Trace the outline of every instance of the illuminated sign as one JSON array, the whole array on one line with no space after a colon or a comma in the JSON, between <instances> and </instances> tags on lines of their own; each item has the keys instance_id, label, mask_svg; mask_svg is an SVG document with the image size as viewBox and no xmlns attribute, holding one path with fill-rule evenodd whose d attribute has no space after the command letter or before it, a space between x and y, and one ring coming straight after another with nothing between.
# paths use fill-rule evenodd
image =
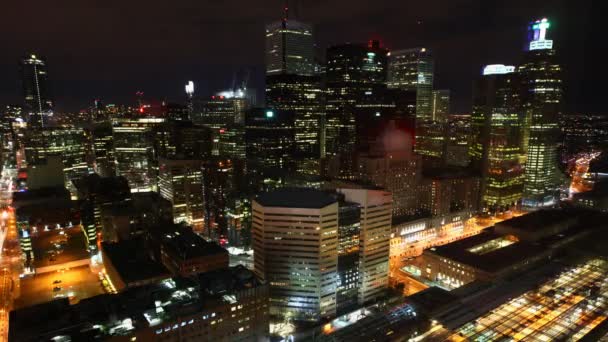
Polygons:
<instances>
[{"instance_id":1,"label":"illuminated sign","mask_svg":"<svg viewBox=\"0 0 608 342\"><path fill-rule=\"evenodd\" d=\"M509 66L501 64L491 64L493 65L488 65L484 67L483 71L483 75L487 75L504 74L511 73L515 71L515 67L513 66Z\"/></svg>"},{"instance_id":2,"label":"illuminated sign","mask_svg":"<svg viewBox=\"0 0 608 342\"><path fill-rule=\"evenodd\" d=\"M269 118L275 117L274 116L274 112L272 111L267 111L266 113L266 117Z\"/></svg>"},{"instance_id":3,"label":"illuminated sign","mask_svg":"<svg viewBox=\"0 0 608 342\"><path fill-rule=\"evenodd\" d=\"M529 50L551 49L553 46L553 41L546 39L547 30L551 27L550 23L547 18L543 18L532 23L531 27L532 33L532 40L530 41Z\"/></svg>"}]
</instances>

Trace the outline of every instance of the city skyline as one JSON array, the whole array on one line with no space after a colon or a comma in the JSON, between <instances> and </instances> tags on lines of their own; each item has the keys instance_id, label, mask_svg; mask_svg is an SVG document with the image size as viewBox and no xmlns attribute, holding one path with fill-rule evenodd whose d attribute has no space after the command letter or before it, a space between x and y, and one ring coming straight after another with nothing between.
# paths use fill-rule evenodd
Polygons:
<instances>
[{"instance_id":1,"label":"city skyline","mask_svg":"<svg viewBox=\"0 0 608 342\"><path fill-rule=\"evenodd\" d=\"M89 17L80 5L37 12L54 14L50 28L44 27L36 19L30 29L17 31L18 25L10 25L10 19L2 24L8 26L1 31L7 34L7 53L0 57L0 72L6 76L0 84L0 102L19 104L21 95L15 66L20 58L29 53L35 53L47 58L50 79L57 112L74 111L88 107L97 97L108 103L135 103L135 91L143 91L147 97L178 102L184 102L183 84L192 79L197 85L197 96L203 96L231 86L235 74L245 68L252 70L251 83L261 97L264 84L264 51L263 34L265 25L281 18L282 1L269 1L255 6L238 6L234 9L218 4L211 6L184 4L171 8L139 6L135 3L118 7L109 4L101 10L108 15ZM374 6L360 2L349 2L348 6L338 1L329 6L314 2L299 6L295 18L313 25L317 56L322 55L326 47L346 42L356 43L378 38L391 50L427 46L433 50L436 61L435 88L452 90L453 112L471 112L471 81L484 65L496 63L518 64L526 42L525 24L536 17L549 16L554 24L553 33L561 64L567 66L564 79L569 86L566 90L565 112L600 112L599 83L602 71L598 72L599 57L593 57L596 47L591 43L599 37L598 21L581 19L593 14L591 2L579 2L575 5L562 1L548 5L537 2L520 7L516 4L498 6L480 5L473 1L464 1L446 6L437 1L426 4L401 4L386 0ZM18 5L10 4L5 13L17 13L23 9ZM164 12L170 13L159 25L150 25L148 20L160 19ZM222 13L231 13L231 20L221 21L213 18ZM82 24L77 34L71 29L78 24ZM125 13L139 14L126 19Z\"/></svg>"},{"instance_id":2,"label":"city skyline","mask_svg":"<svg viewBox=\"0 0 608 342\"><path fill-rule=\"evenodd\" d=\"M520 340L524 341L607 340L608 334L608 114L601 105L605 69L599 65L599 15L591 1L497 2L466 0L413 2L347 0L306 0L269 0L259 3L160 2L116 4L109 0L102 7L77 3L31 6L0 61L0 151L0 341L234 341L279 342ZM13 77L18 85L13 93L6 85Z\"/></svg>"}]
</instances>

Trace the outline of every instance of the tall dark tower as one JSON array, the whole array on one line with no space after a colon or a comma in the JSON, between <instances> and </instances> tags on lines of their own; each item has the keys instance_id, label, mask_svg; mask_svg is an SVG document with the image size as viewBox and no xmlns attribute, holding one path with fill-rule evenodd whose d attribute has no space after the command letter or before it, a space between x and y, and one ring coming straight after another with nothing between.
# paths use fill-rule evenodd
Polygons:
<instances>
[{"instance_id":1,"label":"tall dark tower","mask_svg":"<svg viewBox=\"0 0 608 342\"><path fill-rule=\"evenodd\" d=\"M23 87L24 97L29 124L34 127L44 127L46 123L48 116L52 116L53 103L50 99L47 69L45 60L33 54L21 59L20 63L21 79Z\"/></svg>"},{"instance_id":2,"label":"tall dark tower","mask_svg":"<svg viewBox=\"0 0 608 342\"><path fill-rule=\"evenodd\" d=\"M563 94L562 88L561 67L556 61L556 54L552 40L547 39L548 30L551 26L550 22L545 18L531 23L529 48L518 70L522 80L522 93L525 116L525 133L522 141L524 149L527 153L523 200L523 206L533 208L551 206L557 202L559 189L557 149L559 138L558 118Z\"/></svg>"},{"instance_id":3,"label":"tall dark tower","mask_svg":"<svg viewBox=\"0 0 608 342\"><path fill-rule=\"evenodd\" d=\"M376 118L381 118L382 113L376 111L370 112L386 89L387 71L387 60L388 50L382 47L378 41L370 41L369 44L347 44L330 47L327 51L327 61L326 82L327 86L326 125L326 152L329 159L336 163L335 168L340 171L336 176L343 178L352 178L357 148L361 142L360 139L365 128L370 126Z\"/></svg>"},{"instance_id":4,"label":"tall dark tower","mask_svg":"<svg viewBox=\"0 0 608 342\"><path fill-rule=\"evenodd\" d=\"M296 163L296 171L308 174L319 174L324 143L322 126L324 114L323 107L323 91L321 87L321 78L314 74L314 40L311 26L293 19L293 11L286 0L282 20L271 24L266 27L266 105L270 108L282 113L289 112L294 119L295 127L295 148L292 153L292 158Z\"/></svg>"},{"instance_id":5,"label":"tall dark tower","mask_svg":"<svg viewBox=\"0 0 608 342\"><path fill-rule=\"evenodd\" d=\"M313 33L311 25L289 18L290 11L286 1L284 8L283 18L266 26L266 75L286 74L290 74L310 76L314 74L314 42Z\"/></svg>"}]
</instances>

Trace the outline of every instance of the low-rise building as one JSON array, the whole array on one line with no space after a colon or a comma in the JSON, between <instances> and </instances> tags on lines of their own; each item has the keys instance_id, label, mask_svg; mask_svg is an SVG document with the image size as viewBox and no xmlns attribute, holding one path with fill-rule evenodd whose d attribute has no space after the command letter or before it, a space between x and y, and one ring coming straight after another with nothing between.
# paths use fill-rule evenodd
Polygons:
<instances>
[{"instance_id":1,"label":"low-rise building","mask_svg":"<svg viewBox=\"0 0 608 342\"><path fill-rule=\"evenodd\" d=\"M175 275L185 276L227 268L229 264L229 258L228 251L213 242L208 242L194 232L188 227L180 225L169 225L151 230L151 239L156 247L156 253L159 261L169 269Z\"/></svg>"},{"instance_id":2,"label":"low-rise building","mask_svg":"<svg viewBox=\"0 0 608 342\"><path fill-rule=\"evenodd\" d=\"M106 274L116 290L120 292L126 289L157 283L159 281L170 277L169 271L162 265L154 261L147 253L144 240L140 238L113 243L103 242L101 250L103 262Z\"/></svg>"},{"instance_id":3,"label":"low-rise building","mask_svg":"<svg viewBox=\"0 0 608 342\"><path fill-rule=\"evenodd\" d=\"M85 299L71 306L66 298L35 306L12 311L10 315L10 340L27 342L45 340L70 341L263 341L267 339L269 326L268 315L268 287L259 281L252 272L241 266L237 266L188 278L177 278L158 281L145 286L131 288L117 294L107 294Z\"/></svg>"}]
</instances>

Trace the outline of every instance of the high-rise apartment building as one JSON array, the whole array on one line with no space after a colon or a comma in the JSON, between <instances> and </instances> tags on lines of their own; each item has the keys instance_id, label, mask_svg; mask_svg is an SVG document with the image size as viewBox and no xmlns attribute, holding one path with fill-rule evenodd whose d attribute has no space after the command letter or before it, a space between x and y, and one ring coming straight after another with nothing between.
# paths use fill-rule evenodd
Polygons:
<instances>
[{"instance_id":1,"label":"high-rise apartment building","mask_svg":"<svg viewBox=\"0 0 608 342\"><path fill-rule=\"evenodd\" d=\"M48 78L46 61L38 56L32 54L21 59L20 63L21 79L23 87L24 97L28 118L30 125L34 127L45 127L48 116L52 116L53 103L50 97L50 88L48 82Z\"/></svg>"},{"instance_id":2,"label":"high-rise apartment building","mask_svg":"<svg viewBox=\"0 0 608 342\"><path fill-rule=\"evenodd\" d=\"M469 152L475 167L481 172L481 191L483 207L492 211L508 209L518 204L521 200L523 188L524 164L525 156L521 145L524 120L519 89L518 78L514 66L496 65L489 65L484 68L482 77L475 82L473 89L473 109L471 117L472 141Z\"/></svg>"},{"instance_id":3,"label":"high-rise apartment building","mask_svg":"<svg viewBox=\"0 0 608 342\"><path fill-rule=\"evenodd\" d=\"M308 24L288 18L288 9L286 6L283 19L266 26L266 75L286 74L310 76L314 74L314 40L312 27Z\"/></svg>"},{"instance_id":4,"label":"high-rise apartment building","mask_svg":"<svg viewBox=\"0 0 608 342\"><path fill-rule=\"evenodd\" d=\"M190 226L196 231L202 231L204 227L203 176L202 166L203 160L190 160L167 158L160 158L159 163L158 190L161 196L172 203L174 223L185 223Z\"/></svg>"},{"instance_id":5,"label":"high-rise apartment building","mask_svg":"<svg viewBox=\"0 0 608 342\"><path fill-rule=\"evenodd\" d=\"M285 316L297 320L315 321L324 318L336 316L336 296L338 249L338 203L337 196L319 191L306 189L283 189L263 194L254 199L252 204L253 220L253 229L254 268L256 275L270 286L270 315Z\"/></svg>"},{"instance_id":6,"label":"high-rise apartment building","mask_svg":"<svg viewBox=\"0 0 608 342\"><path fill-rule=\"evenodd\" d=\"M517 70L521 77L525 119L524 149L527 153L523 200L523 205L527 207L538 207L554 205L557 201L558 187L558 169L557 148L559 140L559 121L560 107L563 93L562 89L561 68L556 59L556 54L552 40L546 39L551 23L545 18L534 22L530 26L531 39L524 60Z\"/></svg>"}]
</instances>

